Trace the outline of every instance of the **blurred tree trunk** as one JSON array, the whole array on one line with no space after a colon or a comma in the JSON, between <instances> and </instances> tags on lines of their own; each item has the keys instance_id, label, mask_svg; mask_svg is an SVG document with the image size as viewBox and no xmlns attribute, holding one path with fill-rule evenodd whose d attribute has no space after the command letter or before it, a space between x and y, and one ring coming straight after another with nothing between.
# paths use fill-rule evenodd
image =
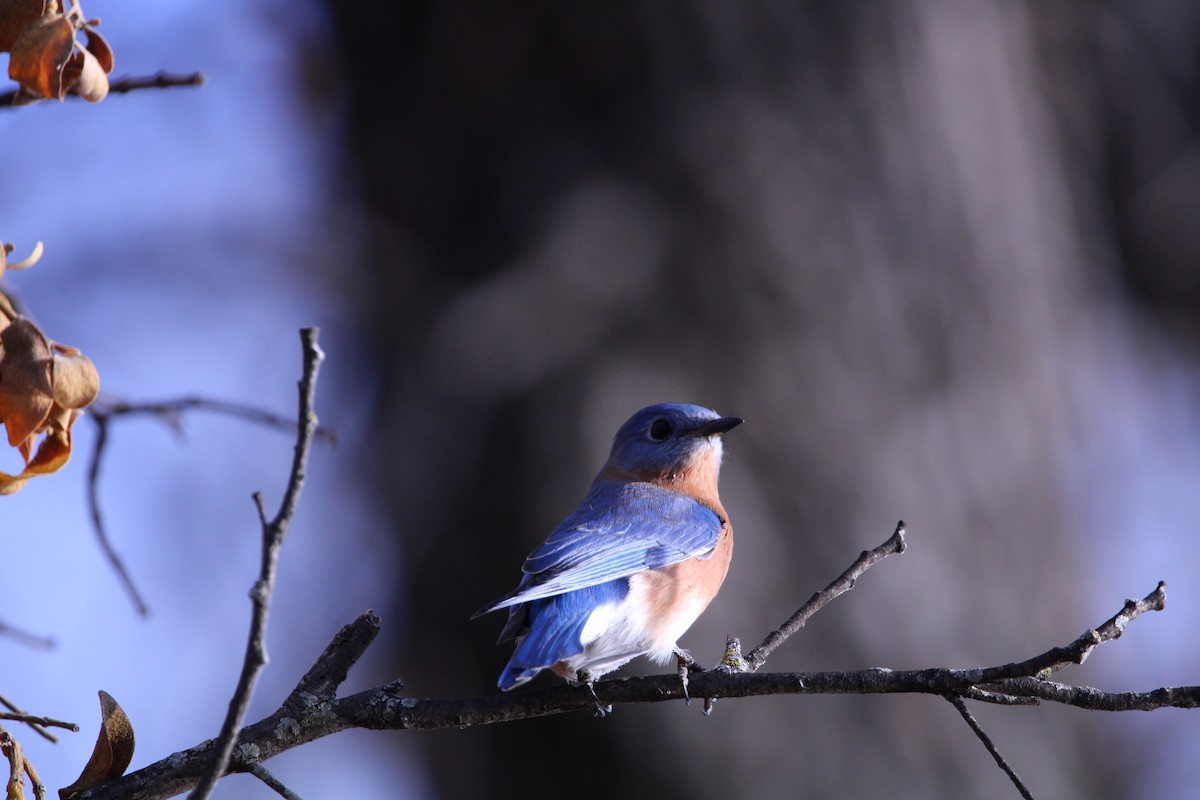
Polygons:
<instances>
[{"instance_id":1,"label":"blurred tree trunk","mask_svg":"<svg viewBox=\"0 0 1200 800\"><path fill-rule=\"evenodd\" d=\"M730 438L722 494L740 540L725 592L681 643L712 663L728 633L759 637L904 517L913 528L914 553L881 567L767 666L785 669L984 665L1024 657L1075 637L1084 624L1067 571L1071 529L1057 494L1057 461L1070 446L1074 375L1089 351L1077 340L1102 281L1089 265L1116 252L1103 207L1102 110L1094 99L1097 8L975 0L965 3L826 3L778 6L491 4L328 4L341 46L348 107L345 156L367 206L366 252L347 267L380 364L380 424L370 472L391 505L408 564L394 615L404 619L396 666L419 696L489 693L507 653L491 644L502 620L466 621L472 610L514 585L522 558L582 496L615 428L633 409L655 401L695 401L750 420ZM613 796L996 797L1012 791L948 705L925 698L834 698L721 704L712 720L682 708L622 709L603 722L579 715L489 729L422 735L434 784L444 797ZM1121 797L1118 765L1099 756L1087 715L984 709L995 739L1040 796Z\"/></svg>"}]
</instances>

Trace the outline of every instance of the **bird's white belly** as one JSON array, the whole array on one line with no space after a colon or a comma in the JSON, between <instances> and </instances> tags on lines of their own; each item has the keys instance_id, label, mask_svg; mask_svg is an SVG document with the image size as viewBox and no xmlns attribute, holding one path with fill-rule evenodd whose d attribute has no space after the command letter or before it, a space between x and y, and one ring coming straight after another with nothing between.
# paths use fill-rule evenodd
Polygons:
<instances>
[{"instance_id":1,"label":"bird's white belly","mask_svg":"<svg viewBox=\"0 0 1200 800\"><path fill-rule=\"evenodd\" d=\"M602 605L593 610L580 633L585 651L562 662L572 672L588 672L594 679L614 670L640 655L645 655L657 663L666 664L671 660L677 647L677 642L708 604L703 597L689 596L674 606L670 615L651 619L653 606L647 595L647 584L641 574L630 577L630 591L621 601Z\"/></svg>"}]
</instances>

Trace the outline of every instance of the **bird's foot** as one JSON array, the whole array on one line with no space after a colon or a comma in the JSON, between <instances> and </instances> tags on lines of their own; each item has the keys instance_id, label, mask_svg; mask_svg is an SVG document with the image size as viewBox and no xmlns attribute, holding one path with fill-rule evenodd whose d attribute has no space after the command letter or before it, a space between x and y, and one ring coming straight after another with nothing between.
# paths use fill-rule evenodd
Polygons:
<instances>
[{"instance_id":1,"label":"bird's foot","mask_svg":"<svg viewBox=\"0 0 1200 800\"><path fill-rule=\"evenodd\" d=\"M677 674L681 684L686 705L690 705L691 699L689 691L689 674L692 672L704 672L704 668L700 665L690 653L679 648L675 648L673 652L677 660Z\"/></svg>"},{"instance_id":2,"label":"bird's foot","mask_svg":"<svg viewBox=\"0 0 1200 800\"><path fill-rule=\"evenodd\" d=\"M610 704L603 704L599 699L594 689L595 677L586 671L580 670L577 674L577 681L585 685L593 698L594 704L594 716L602 718L613 712L613 706Z\"/></svg>"}]
</instances>

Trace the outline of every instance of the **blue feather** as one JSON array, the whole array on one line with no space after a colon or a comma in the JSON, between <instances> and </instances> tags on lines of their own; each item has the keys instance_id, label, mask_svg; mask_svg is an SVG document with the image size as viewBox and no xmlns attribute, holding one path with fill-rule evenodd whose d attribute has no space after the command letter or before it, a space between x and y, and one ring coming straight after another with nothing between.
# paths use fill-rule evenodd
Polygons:
<instances>
[{"instance_id":1,"label":"blue feather","mask_svg":"<svg viewBox=\"0 0 1200 800\"><path fill-rule=\"evenodd\" d=\"M498 682L500 689L507 690L530 679L541 670L584 651L581 635L591 613L599 606L619 602L629 593L628 579L618 579L569 593L531 601L515 608L513 617L522 616L528 620L529 628L514 651Z\"/></svg>"},{"instance_id":2,"label":"blue feather","mask_svg":"<svg viewBox=\"0 0 1200 800\"><path fill-rule=\"evenodd\" d=\"M714 511L693 498L649 483L600 481L575 511L527 559L523 567L526 577L517 589L488 606L486 610L493 610L581 589L632 575L643 570L661 568L694 557L704 557L711 553L717 542L723 522Z\"/></svg>"}]
</instances>

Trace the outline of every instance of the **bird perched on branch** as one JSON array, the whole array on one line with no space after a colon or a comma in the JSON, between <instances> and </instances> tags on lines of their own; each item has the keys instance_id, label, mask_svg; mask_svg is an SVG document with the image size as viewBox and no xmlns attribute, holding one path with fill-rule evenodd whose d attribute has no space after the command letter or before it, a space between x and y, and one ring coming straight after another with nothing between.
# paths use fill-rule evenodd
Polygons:
<instances>
[{"instance_id":1,"label":"bird perched on branch","mask_svg":"<svg viewBox=\"0 0 1200 800\"><path fill-rule=\"evenodd\" d=\"M595 680L642 654L661 664L676 656L686 692L687 671L695 662L676 642L714 598L728 571L733 545L732 527L718 496L718 476L723 452L722 435L743 421L691 404L657 404L638 411L616 432L610 454L585 499L525 561L519 586L476 612L471 618L506 607L510 615L498 642L516 640L516 647L497 684L505 692L526 682L545 669L592 690Z\"/></svg>"}]
</instances>

